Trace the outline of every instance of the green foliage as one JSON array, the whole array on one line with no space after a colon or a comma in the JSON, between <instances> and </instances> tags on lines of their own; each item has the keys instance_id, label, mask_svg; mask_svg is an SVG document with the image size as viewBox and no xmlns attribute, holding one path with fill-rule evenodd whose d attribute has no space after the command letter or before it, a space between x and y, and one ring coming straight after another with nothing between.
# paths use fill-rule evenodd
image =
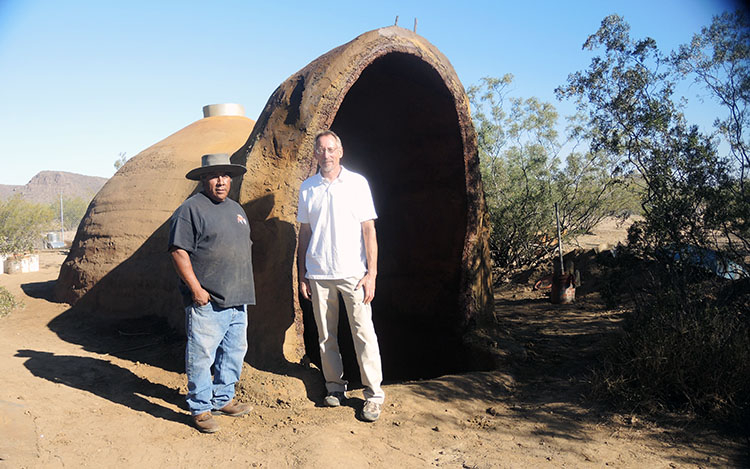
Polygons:
<instances>
[{"instance_id":1,"label":"green foliage","mask_svg":"<svg viewBox=\"0 0 750 469\"><path fill-rule=\"evenodd\" d=\"M4 287L0 286L0 318L4 317L10 314L14 309L20 308L24 306L23 302L18 300Z\"/></svg>"},{"instance_id":2,"label":"green foliage","mask_svg":"<svg viewBox=\"0 0 750 469\"><path fill-rule=\"evenodd\" d=\"M629 405L644 408L691 409L724 420L750 414L749 392L750 326L747 271L750 257L748 224L750 205L747 195L746 135L748 120L745 113L750 82L747 75L748 24L741 16L722 15L678 53L664 57L651 38L635 41L629 37L629 26L617 15L605 17L599 30L586 41L584 48L601 51L586 70L569 75L568 84L556 90L560 97L575 98L581 111L588 112L587 134L594 150L607 155L623 172L637 170L644 187L642 204L645 220L632 225L629 231L630 256L645 265L638 278L624 270L618 273L619 283L630 282L636 306L626 321L623 337L607 355L596 377L597 388ZM697 78L729 111L729 120L717 119L717 130L731 140L731 155L720 155L715 140L687 124L680 107L672 100L677 80L688 75ZM723 280L706 271L705 258L694 253L707 253L723 261L734 261L745 269L745 279ZM710 59L703 49L714 47Z\"/></svg>"},{"instance_id":3,"label":"green foliage","mask_svg":"<svg viewBox=\"0 0 750 469\"><path fill-rule=\"evenodd\" d=\"M518 267L539 264L555 250L557 233L553 204L559 203L561 229L567 238L587 232L603 217L623 210L627 199L623 196L621 180L613 177L610 163L603 153L585 152L570 152L563 166L559 155L563 146L557 131L558 115L553 105L534 98L523 99L508 96L507 88L512 82L513 76L508 74L500 78L483 78L480 84L470 87L467 91L474 109L474 123L477 130L481 168L492 229L490 243L494 267L504 273ZM579 127L570 132L574 136L583 135Z\"/></svg>"},{"instance_id":4,"label":"green foliage","mask_svg":"<svg viewBox=\"0 0 750 469\"><path fill-rule=\"evenodd\" d=\"M565 169L556 173L556 192L562 218L561 225L570 230L567 237L590 232L604 216L616 216L624 219L634 214L641 214L640 199L641 189L632 175L621 176L605 153L587 153L571 152L566 158Z\"/></svg>"},{"instance_id":5,"label":"green foliage","mask_svg":"<svg viewBox=\"0 0 750 469\"><path fill-rule=\"evenodd\" d=\"M483 78L481 85L469 87L468 94L475 109L474 120L478 135L481 168L492 229L490 243L494 267L507 268L534 261L548 249L545 240L552 232L551 225L552 187L551 172L557 160L549 154L556 151L554 127L557 117L556 112L547 105L534 100L508 99L506 95L507 86L512 82L512 75L506 75L502 78ZM504 110L509 101L511 109L509 114Z\"/></svg>"},{"instance_id":6,"label":"green foliage","mask_svg":"<svg viewBox=\"0 0 750 469\"><path fill-rule=\"evenodd\" d=\"M595 151L606 154L621 171L637 170L645 186L642 205L646 221L640 228L644 232L642 247L647 255L653 255L664 247L690 245L722 252L736 262L745 263L749 251L748 200L744 187L747 176L742 165L733 164L730 157L719 155L714 141L686 123L681 109L672 99L677 76L672 65L678 60L665 58L651 38L633 42L629 36L629 26L616 14L603 19L601 28L585 42L584 49L604 49L602 55L595 57L587 70L570 75L567 85L557 89L559 97L576 99L580 110L588 112L588 136ZM734 243L736 249L730 251L723 248L728 243ZM681 61L690 55L683 51Z\"/></svg>"},{"instance_id":7,"label":"green foliage","mask_svg":"<svg viewBox=\"0 0 750 469\"><path fill-rule=\"evenodd\" d=\"M709 98L715 100L727 108L729 114L724 118L716 118L715 125L720 133L729 142L732 155L738 164L750 167L750 143L748 139L747 131L750 126L750 114L747 103L750 99L750 24L744 10L733 13L726 12L715 18L710 26L702 28L701 32L695 35L690 43L680 46L678 50L671 55L672 61L681 77L692 77L694 82L707 89Z\"/></svg>"},{"instance_id":8,"label":"green foliage","mask_svg":"<svg viewBox=\"0 0 750 469\"><path fill-rule=\"evenodd\" d=\"M77 229L80 222L87 210L90 200L88 201L78 197L71 198L67 197L63 197L62 201L63 211L63 222L65 230L73 230ZM58 228L60 225L60 203L57 202L50 205L51 210L55 213L54 222Z\"/></svg>"},{"instance_id":9,"label":"green foliage","mask_svg":"<svg viewBox=\"0 0 750 469\"><path fill-rule=\"evenodd\" d=\"M569 76L567 85L556 90L559 98L575 98L580 111L588 111L587 133L594 151L604 152L617 163L620 170L625 169L625 163L629 163L642 172L658 150L665 147L665 139L669 140L671 127L682 124L682 114L670 99L674 85L668 74L659 70L664 61L651 38L633 43L628 36L629 26L616 14L603 19L601 28L585 42L584 48L591 50L601 47L605 48L604 55L595 57L586 71L579 71Z\"/></svg>"},{"instance_id":10,"label":"green foliage","mask_svg":"<svg viewBox=\"0 0 750 469\"><path fill-rule=\"evenodd\" d=\"M0 253L21 253L31 251L39 241L42 233L50 228L54 215L51 207L26 201L20 196L15 196L4 201L0 201Z\"/></svg>"},{"instance_id":11,"label":"green foliage","mask_svg":"<svg viewBox=\"0 0 750 469\"><path fill-rule=\"evenodd\" d=\"M743 10L732 13L726 12L714 18L712 24L693 37L692 41L671 54L671 61L679 77L691 78L707 92L707 97L721 104L726 109L726 116L715 118L714 125L719 135L729 144L729 156L726 162L725 176L719 182L720 187L706 205L707 222L712 226L721 228L721 232L727 243L725 249L736 260L747 256L750 251L750 139L748 135L750 121L750 19Z\"/></svg>"}]
</instances>

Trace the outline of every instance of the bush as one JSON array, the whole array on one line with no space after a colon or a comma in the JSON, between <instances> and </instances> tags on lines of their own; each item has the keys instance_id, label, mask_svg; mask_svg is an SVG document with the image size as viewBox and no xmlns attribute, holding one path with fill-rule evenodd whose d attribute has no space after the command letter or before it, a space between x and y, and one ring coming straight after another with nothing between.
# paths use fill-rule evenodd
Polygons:
<instances>
[{"instance_id":1,"label":"bush","mask_svg":"<svg viewBox=\"0 0 750 469\"><path fill-rule=\"evenodd\" d=\"M595 375L595 389L634 409L689 410L720 421L747 422L750 415L750 318L750 277L749 173L750 161L746 148L748 96L750 45L747 19L742 15L716 17L711 27L695 37L691 47L683 47L669 58L660 52L653 39L631 40L627 23L616 14L603 19L600 29L585 42L584 49L601 50L588 69L570 75L567 86L558 89L559 96L576 98L580 109L587 109L592 148L620 161L621 168L637 171L644 185L643 222L632 224L628 234L631 277L624 277L625 269L618 271L620 284L629 280L634 305L625 322L622 337L607 354ZM729 138L730 153L720 154L715 135L706 135L687 123L680 103L673 98L678 79L693 74L727 109L732 118L716 121L719 133ZM716 274L722 265L733 265L736 275L726 280ZM612 300L612 288L605 295ZM715 272L708 270L712 262Z\"/></svg>"},{"instance_id":2,"label":"bush","mask_svg":"<svg viewBox=\"0 0 750 469\"><path fill-rule=\"evenodd\" d=\"M651 274L634 281L642 283L626 285L636 300L634 308L626 314L621 335L606 352L594 374L593 390L596 395L611 399L630 411L654 412L660 410L693 412L719 422L730 423L739 428L747 426L750 416L750 280L736 281L723 280L711 273L688 267L682 274L693 279L688 289L675 288L674 272L663 264L641 265L641 270ZM619 270L616 274L622 287L627 280Z\"/></svg>"},{"instance_id":3,"label":"bush","mask_svg":"<svg viewBox=\"0 0 750 469\"><path fill-rule=\"evenodd\" d=\"M42 232L50 228L54 215L52 210L49 206L28 202L20 196L16 196L4 201L0 201L0 253L22 253L30 251L39 243Z\"/></svg>"},{"instance_id":4,"label":"bush","mask_svg":"<svg viewBox=\"0 0 750 469\"><path fill-rule=\"evenodd\" d=\"M91 199L86 200L80 197L63 197L63 224L65 230L76 230L85 214ZM60 225L60 205L59 201L54 203L50 204L50 209L55 214L53 222L58 228Z\"/></svg>"},{"instance_id":5,"label":"bush","mask_svg":"<svg viewBox=\"0 0 750 469\"><path fill-rule=\"evenodd\" d=\"M18 300L4 287L0 286L0 318L9 315L14 309L20 308L24 306L22 302Z\"/></svg>"},{"instance_id":6,"label":"bush","mask_svg":"<svg viewBox=\"0 0 750 469\"><path fill-rule=\"evenodd\" d=\"M487 77L467 90L472 105L474 124L477 130L481 170L491 227L490 248L494 268L499 278L521 267L532 267L546 261L557 248L557 234L554 204L559 205L559 221L564 240L587 232L605 216L622 214L638 208L626 189L626 179L613 172L615 168L604 153L587 151L567 153L564 163L560 155L566 142L561 142L557 132L558 114L553 105L532 97L527 99L508 97L507 88L512 82L512 74L499 78ZM581 138L586 134L575 119L569 119L573 124L569 130L571 139Z\"/></svg>"}]
</instances>

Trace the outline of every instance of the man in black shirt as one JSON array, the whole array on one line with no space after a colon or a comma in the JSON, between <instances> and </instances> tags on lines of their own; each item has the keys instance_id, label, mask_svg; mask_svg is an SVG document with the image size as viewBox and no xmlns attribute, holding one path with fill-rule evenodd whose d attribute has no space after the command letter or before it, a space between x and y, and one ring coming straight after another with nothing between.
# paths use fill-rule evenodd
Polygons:
<instances>
[{"instance_id":1,"label":"man in black shirt","mask_svg":"<svg viewBox=\"0 0 750 469\"><path fill-rule=\"evenodd\" d=\"M212 433L220 429L212 415L242 416L250 412L252 406L234 401L235 385L239 379L247 348L247 305L255 305L255 297L251 255L250 228L244 211L238 203L228 197L232 177L245 174L245 166L231 164L228 154L209 154L202 157L202 165L186 174L187 179L202 181L202 191L187 199L172 215L169 243L169 252L178 275L182 281L180 288L185 303L187 340L186 353L186 371L188 382L187 401L195 427L203 433Z\"/></svg>"}]
</instances>

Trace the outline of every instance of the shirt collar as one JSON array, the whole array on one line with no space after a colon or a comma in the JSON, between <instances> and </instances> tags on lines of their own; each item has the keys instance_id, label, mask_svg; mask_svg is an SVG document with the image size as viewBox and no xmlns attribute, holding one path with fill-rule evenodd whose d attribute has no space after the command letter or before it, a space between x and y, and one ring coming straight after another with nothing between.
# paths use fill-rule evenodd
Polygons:
<instances>
[{"instance_id":1,"label":"shirt collar","mask_svg":"<svg viewBox=\"0 0 750 469\"><path fill-rule=\"evenodd\" d=\"M348 176L352 173L349 171L342 165L341 170L338 176L335 180L330 182L331 183L333 183L337 181L342 181L346 180ZM328 183L329 183L321 174L319 170L316 175L319 184Z\"/></svg>"}]
</instances>

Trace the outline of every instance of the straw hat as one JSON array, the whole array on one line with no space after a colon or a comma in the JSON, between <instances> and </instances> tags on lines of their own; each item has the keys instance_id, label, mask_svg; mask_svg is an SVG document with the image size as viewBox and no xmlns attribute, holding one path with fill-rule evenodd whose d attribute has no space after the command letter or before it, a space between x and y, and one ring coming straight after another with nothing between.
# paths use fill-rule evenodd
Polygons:
<instances>
[{"instance_id":1,"label":"straw hat","mask_svg":"<svg viewBox=\"0 0 750 469\"><path fill-rule=\"evenodd\" d=\"M216 153L214 154L206 154L201 157L201 166L188 172L185 177L191 180L200 180L201 175L214 172L227 172L231 177L235 177L244 174L246 170L245 166L231 163L229 155L225 153Z\"/></svg>"}]
</instances>

